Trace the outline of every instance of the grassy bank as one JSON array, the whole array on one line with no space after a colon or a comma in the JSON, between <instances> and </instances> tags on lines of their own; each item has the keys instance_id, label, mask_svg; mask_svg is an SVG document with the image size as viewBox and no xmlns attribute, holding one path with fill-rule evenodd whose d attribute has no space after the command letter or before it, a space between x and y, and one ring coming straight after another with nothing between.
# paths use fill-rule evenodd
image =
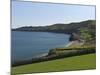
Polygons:
<instances>
[{"instance_id":1,"label":"grassy bank","mask_svg":"<svg viewBox=\"0 0 100 75\"><path fill-rule=\"evenodd\" d=\"M88 54L86 55L77 56L66 58L58 59L56 60L48 61L37 63L26 65L15 67L12 68L12 73L11 71L12 75L17 74L29 73L44 72L59 71L65 71L74 70L89 69L95 69L96 67L96 55L94 54Z\"/></svg>"},{"instance_id":2,"label":"grassy bank","mask_svg":"<svg viewBox=\"0 0 100 75\"><path fill-rule=\"evenodd\" d=\"M66 48L58 48L49 50L48 55L41 57L28 60L24 60L19 62L17 62L11 65L14 66L12 67L23 65L31 64L41 62L53 60L59 59L63 58L77 56L82 55L86 54L84 55L89 54L97 52L95 51L95 47L90 47L84 46L86 47L80 47L72 48L74 47L70 48L72 47L68 48L70 47Z\"/></svg>"}]
</instances>

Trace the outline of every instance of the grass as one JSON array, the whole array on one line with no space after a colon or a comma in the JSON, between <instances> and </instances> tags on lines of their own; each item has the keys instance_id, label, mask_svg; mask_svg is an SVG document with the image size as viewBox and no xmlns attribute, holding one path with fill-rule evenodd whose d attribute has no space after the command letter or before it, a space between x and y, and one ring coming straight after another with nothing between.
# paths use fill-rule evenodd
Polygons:
<instances>
[{"instance_id":1,"label":"grass","mask_svg":"<svg viewBox=\"0 0 100 75\"><path fill-rule=\"evenodd\" d=\"M60 51L65 50L72 50L79 49L83 49L86 48L84 49L88 48L86 49L90 48L95 48L96 47L95 44L87 44L79 45L74 43L74 44L71 45L67 47L59 48L55 48L54 50L58 51L62 50Z\"/></svg>"},{"instance_id":2,"label":"grass","mask_svg":"<svg viewBox=\"0 0 100 75\"><path fill-rule=\"evenodd\" d=\"M79 70L90 69L95 69L96 67L96 55L94 54L89 54L85 55L77 56L72 57L59 59L50 61L48 61L37 63L26 65L14 67L12 69L12 73L11 71L12 75L19 74L31 73L46 72L62 71Z\"/></svg>"},{"instance_id":3,"label":"grass","mask_svg":"<svg viewBox=\"0 0 100 75\"><path fill-rule=\"evenodd\" d=\"M52 53L55 54L62 54L66 52L71 52L69 51L75 52L77 50L95 50L95 48L96 50L95 45L83 45L79 46L72 46L61 48L57 48L53 49L49 52L51 52L52 55Z\"/></svg>"}]
</instances>

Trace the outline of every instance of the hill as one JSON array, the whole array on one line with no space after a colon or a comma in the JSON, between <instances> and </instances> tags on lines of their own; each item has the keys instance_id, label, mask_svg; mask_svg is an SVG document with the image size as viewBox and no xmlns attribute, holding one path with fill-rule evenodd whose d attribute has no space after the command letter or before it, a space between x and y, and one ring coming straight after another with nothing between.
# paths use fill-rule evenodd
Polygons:
<instances>
[{"instance_id":1,"label":"hill","mask_svg":"<svg viewBox=\"0 0 100 75\"><path fill-rule=\"evenodd\" d=\"M50 25L48 26L49 25L45 26L38 26L36 27L30 26L21 27L13 29L11 30L15 31L37 31L50 32L56 32L69 33L77 32L82 28L87 28L93 30L95 33L95 22L97 21L93 20L89 20L85 21L79 22L67 24L60 24L62 23Z\"/></svg>"}]
</instances>

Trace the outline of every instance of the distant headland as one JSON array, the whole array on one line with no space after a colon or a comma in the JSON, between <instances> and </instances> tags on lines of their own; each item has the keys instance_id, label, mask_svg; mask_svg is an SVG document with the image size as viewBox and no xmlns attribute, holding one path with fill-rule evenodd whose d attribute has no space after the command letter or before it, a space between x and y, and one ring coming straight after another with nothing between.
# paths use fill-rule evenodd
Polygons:
<instances>
[{"instance_id":1,"label":"distant headland","mask_svg":"<svg viewBox=\"0 0 100 75\"><path fill-rule=\"evenodd\" d=\"M30 26L26 26L12 29L12 31L31 31L44 32L56 32L60 33L58 32L63 33L70 33L77 32L81 29L84 28L88 29L92 29L94 32L95 26L95 24L96 20L85 20L87 21L75 22L76 23L62 24L60 23L51 25L43 26L36 26L38 27Z\"/></svg>"}]
</instances>

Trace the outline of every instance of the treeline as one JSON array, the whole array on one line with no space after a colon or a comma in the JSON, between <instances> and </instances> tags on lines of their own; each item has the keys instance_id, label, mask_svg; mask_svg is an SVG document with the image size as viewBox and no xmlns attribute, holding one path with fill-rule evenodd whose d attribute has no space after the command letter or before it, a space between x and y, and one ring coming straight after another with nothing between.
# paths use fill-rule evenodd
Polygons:
<instances>
[{"instance_id":1,"label":"treeline","mask_svg":"<svg viewBox=\"0 0 100 75\"><path fill-rule=\"evenodd\" d=\"M85 54L95 53L96 52L95 47L91 48L82 48L78 50L77 49L73 50L68 50L62 53L58 53L58 54L54 52L52 52L53 50L50 51L47 56L43 56L38 58L34 58L30 60L26 60L18 62L16 62L13 64L11 65L13 66L17 66L29 64L41 62L46 61L57 59L68 57L77 56Z\"/></svg>"}]
</instances>

